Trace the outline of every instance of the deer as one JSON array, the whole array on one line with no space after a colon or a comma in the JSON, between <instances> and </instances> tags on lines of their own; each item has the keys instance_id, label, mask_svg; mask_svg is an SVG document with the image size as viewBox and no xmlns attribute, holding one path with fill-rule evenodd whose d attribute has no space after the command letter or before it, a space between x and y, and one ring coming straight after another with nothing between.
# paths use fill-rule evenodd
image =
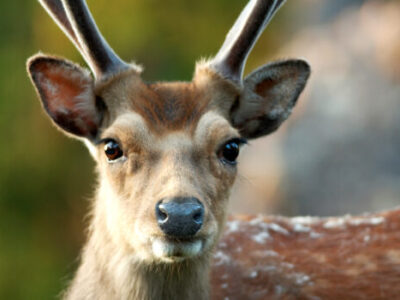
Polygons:
<instances>
[{"instance_id":1,"label":"deer","mask_svg":"<svg viewBox=\"0 0 400 300\"><path fill-rule=\"evenodd\" d=\"M285 0L250 0L234 24L217 54L211 59L198 62L191 82L146 82L141 78L142 68L134 63L126 63L112 49L101 34L84 0L38 0L73 43L89 66L90 71L66 59L44 54L36 54L27 61L27 70L44 109L54 125L69 136L83 141L97 164L98 185L91 209L87 241L82 251L78 270L63 295L66 299L334 299L338 276L331 280L328 273L313 270L341 257L341 250L333 247L340 239L351 240L356 232L383 232L391 236L391 263L385 263L390 275L399 275L399 270L389 267L399 260L399 235L386 216L349 218L341 221L337 229L326 229L336 220L292 220L281 217L254 217L238 216L228 219L227 206L231 188L237 174L237 160L241 147L249 140L268 135L278 129L291 113L310 75L310 67L305 60L291 59L267 63L243 78L244 67L253 45ZM307 265L301 255L301 247L308 249L310 243L316 258ZM388 239L372 242L370 247L381 247ZM353 280L359 275L355 266L351 265ZM345 225L349 222L354 225L353 231L346 230ZM393 228L390 232L382 229L383 225ZM380 268L376 265L369 268L371 272ZM364 262L369 259L365 251ZM296 269L307 266L302 272Z\"/></svg>"}]
</instances>

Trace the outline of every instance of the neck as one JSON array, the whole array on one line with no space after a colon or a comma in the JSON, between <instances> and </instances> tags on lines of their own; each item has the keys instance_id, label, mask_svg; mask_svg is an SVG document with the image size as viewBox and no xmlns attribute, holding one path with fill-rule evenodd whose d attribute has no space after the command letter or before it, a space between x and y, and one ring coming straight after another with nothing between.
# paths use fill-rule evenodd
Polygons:
<instances>
[{"instance_id":1,"label":"neck","mask_svg":"<svg viewBox=\"0 0 400 300\"><path fill-rule=\"evenodd\" d=\"M201 300L208 299L209 283L209 255L202 257L175 263L151 263L138 259L131 249L124 245L117 244L108 230L105 222L95 222L100 219L95 214L93 219L88 241L83 251L81 264L75 277L66 294L66 299L133 299L137 300L146 299L197 299Z\"/></svg>"}]
</instances>

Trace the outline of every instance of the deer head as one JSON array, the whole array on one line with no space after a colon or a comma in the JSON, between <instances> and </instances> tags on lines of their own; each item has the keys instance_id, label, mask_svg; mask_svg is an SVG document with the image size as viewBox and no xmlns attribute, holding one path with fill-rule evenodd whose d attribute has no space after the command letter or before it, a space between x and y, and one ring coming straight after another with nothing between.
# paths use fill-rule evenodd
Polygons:
<instances>
[{"instance_id":1,"label":"deer head","mask_svg":"<svg viewBox=\"0 0 400 300\"><path fill-rule=\"evenodd\" d=\"M39 0L72 41L89 66L94 77L85 69L65 59L40 54L28 59L28 71L44 108L54 124L69 135L83 140L98 164L100 182L94 208L92 231L102 231L110 240L139 261L174 262L207 256L215 244L223 228L229 191L237 174L236 161L240 147L246 140L260 137L275 131L290 114L309 77L310 70L308 64L301 60L279 61L262 66L243 79L243 71L246 60L255 42L284 0L251 0L236 21L217 55L211 60L197 63L192 82L150 83L141 80L141 68L134 64L125 63L113 51L99 32L84 0Z\"/></svg>"}]
</instances>

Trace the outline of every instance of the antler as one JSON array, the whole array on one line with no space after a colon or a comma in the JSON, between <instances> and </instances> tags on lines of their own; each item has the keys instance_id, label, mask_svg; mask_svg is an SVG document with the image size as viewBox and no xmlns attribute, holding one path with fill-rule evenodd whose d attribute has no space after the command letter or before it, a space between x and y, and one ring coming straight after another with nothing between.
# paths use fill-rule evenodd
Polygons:
<instances>
[{"instance_id":1,"label":"antler","mask_svg":"<svg viewBox=\"0 0 400 300\"><path fill-rule=\"evenodd\" d=\"M130 67L129 65L119 58L108 44L98 29L88 8L85 0L38 0L42 5L55 20L58 25L68 36L82 55L90 67L96 78L100 78L106 76L119 72Z\"/></svg>"},{"instance_id":2,"label":"antler","mask_svg":"<svg viewBox=\"0 0 400 300\"><path fill-rule=\"evenodd\" d=\"M211 66L221 73L225 77L229 78L236 82L241 82L243 70L248 56L258 38L269 22L277 10L281 7L285 0L250 0L250 1L240 15L229 32L221 48L215 57L211 62Z\"/></svg>"}]
</instances>

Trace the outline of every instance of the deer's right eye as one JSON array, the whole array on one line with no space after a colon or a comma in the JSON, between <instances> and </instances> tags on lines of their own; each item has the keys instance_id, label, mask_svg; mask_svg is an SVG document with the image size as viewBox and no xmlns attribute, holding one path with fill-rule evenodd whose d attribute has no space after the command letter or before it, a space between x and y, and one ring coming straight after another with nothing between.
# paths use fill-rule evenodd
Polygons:
<instances>
[{"instance_id":1,"label":"deer's right eye","mask_svg":"<svg viewBox=\"0 0 400 300\"><path fill-rule=\"evenodd\" d=\"M123 153L119 145L116 141L112 140L110 140L105 144L104 149L105 153L109 161L114 161L119 158L122 157Z\"/></svg>"}]
</instances>

